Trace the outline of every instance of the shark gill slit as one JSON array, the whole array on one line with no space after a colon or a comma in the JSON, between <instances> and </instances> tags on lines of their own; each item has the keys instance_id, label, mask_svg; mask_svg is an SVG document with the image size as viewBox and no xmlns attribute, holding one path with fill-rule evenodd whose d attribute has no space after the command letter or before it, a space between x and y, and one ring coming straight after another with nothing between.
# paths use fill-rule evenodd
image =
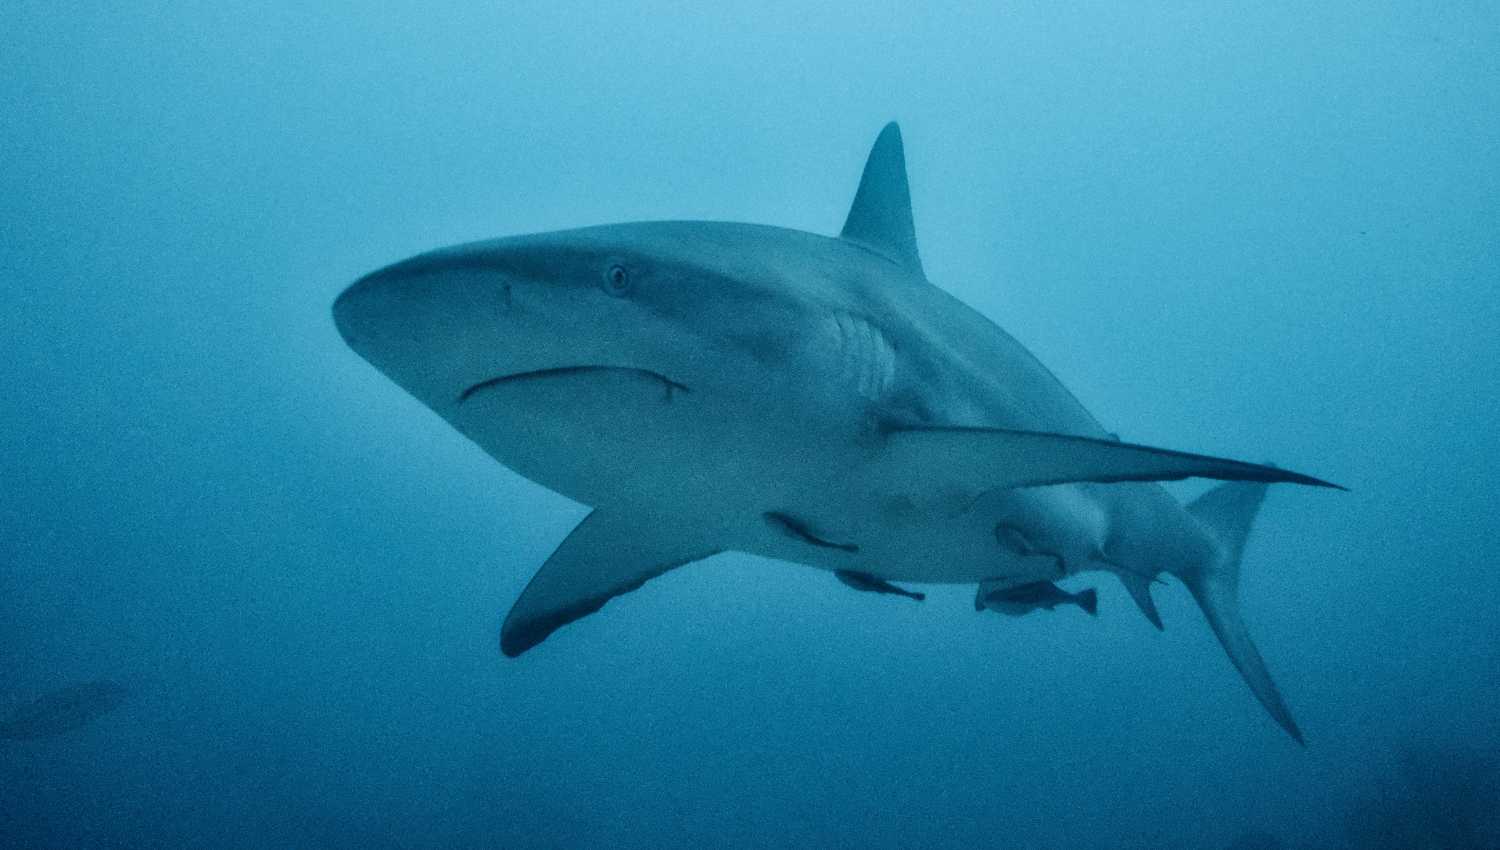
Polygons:
<instances>
[{"instance_id":1,"label":"shark gill slit","mask_svg":"<svg viewBox=\"0 0 1500 850\"><path fill-rule=\"evenodd\" d=\"M762 515L770 525L786 534L814 546L839 550L852 554L859 551L859 545L851 543L838 543L821 538L812 532L807 525L797 518L782 512L768 511Z\"/></svg>"},{"instance_id":2,"label":"shark gill slit","mask_svg":"<svg viewBox=\"0 0 1500 850\"><path fill-rule=\"evenodd\" d=\"M651 370L627 367L585 365L548 368L498 376L475 383L462 391L456 400L460 403L465 402L478 393L508 383L598 372L621 372L654 379L660 382L665 390L664 401L671 402L675 391L690 392L690 388Z\"/></svg>"}]
</instances>

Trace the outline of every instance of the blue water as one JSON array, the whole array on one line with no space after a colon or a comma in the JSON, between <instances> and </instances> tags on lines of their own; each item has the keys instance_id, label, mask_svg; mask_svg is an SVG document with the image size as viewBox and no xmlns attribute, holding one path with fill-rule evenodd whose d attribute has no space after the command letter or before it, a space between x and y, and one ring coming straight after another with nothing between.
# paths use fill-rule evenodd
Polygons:
<instances>
[{"instance_id":1,"label":"blue water","mask_svg":"<svg viewBox=\"0 0 1500 850\"><path fill-rule=\"evenodd\" d=\"M80 682L109 679L130 689L124 704L67 733L0 744L0 840L34 847L1230 847L1497 847L1500 793L1500 575L1494 557L1500 340L1500 11L1491 3L1025 4L934 12L908 4L511 4L435 10L428 4L60 4L10 0L0 19L0 710ZM1260 711L1180 585L1158 589L1166 632L1151 630L1113 578L1101 577L1099 619L1071 610L1013 620L973 613L970 588L934 587L923 604L850 592L824 572L725 555L655 581L511 662L496 647L502 613L584 510L498 466L346 348L329 319L331 299L357 275L428 247L490 236L634 219L714 217L836 232L875 132L892 117L904 128L919 240L929 277L1028 344L1110 428L1137 442L1274 462L1348 485L1352 493L1273 488L1245 555L1245 616L1310 743L1301 750Z\"/></svg>"}]
</instances>

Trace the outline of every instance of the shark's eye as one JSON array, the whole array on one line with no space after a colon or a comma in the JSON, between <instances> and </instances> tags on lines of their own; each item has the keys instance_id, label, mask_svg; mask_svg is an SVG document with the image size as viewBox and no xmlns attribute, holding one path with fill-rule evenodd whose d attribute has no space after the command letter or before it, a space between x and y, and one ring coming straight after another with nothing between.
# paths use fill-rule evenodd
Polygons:
<instances>
[{"instance_id":1,"label":"shark's eye","mask_svg":"<svg viewBox=\"0 0 1500 850\"><path fill-rule=\"evenodd\" d=\"M631 287L631 280L628 270L620 265L616 264L611 266L606 270L602 284L604 290L610 295L618 297L627 294Z\"/></svg>"}]
</instances>

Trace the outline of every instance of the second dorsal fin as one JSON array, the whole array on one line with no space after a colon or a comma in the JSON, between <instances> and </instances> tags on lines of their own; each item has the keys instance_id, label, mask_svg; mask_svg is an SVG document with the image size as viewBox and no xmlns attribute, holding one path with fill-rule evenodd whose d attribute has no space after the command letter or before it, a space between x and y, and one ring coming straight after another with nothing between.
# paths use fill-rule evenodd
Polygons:
<instances>
[{"instance_id":1,"label":"second dorsal fin","mask_svg":"<svg viewBox=\"0 0 1500 850\"><path fill-rule=\"evenodd\" d=\"M901 134L897 123L891 122L883 128L869 154L857 192L840 235L875 251L921 277L923 271L917 251Z\"/></svg>"}]
</instances>

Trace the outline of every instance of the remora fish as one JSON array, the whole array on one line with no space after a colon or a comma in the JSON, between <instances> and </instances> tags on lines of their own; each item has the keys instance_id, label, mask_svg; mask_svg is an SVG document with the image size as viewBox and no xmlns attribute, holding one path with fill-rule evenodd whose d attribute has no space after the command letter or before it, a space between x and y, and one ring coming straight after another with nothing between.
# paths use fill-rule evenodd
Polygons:
<instances>
[{"instance_id":1,"label":"remora fish","mask_svg":"<svg viewBox=\"0 0 1500 850\"><path fill-rule=\"evenodd\" d=\"M1023 585L996 587L989 583L983 583L979 586L975 600L975 610L989 609L1009 616L1022 616L1037 610L1052 610L1061 605L1069 604L1077 606L1091 616L1097 615L1097 592L1092 587L1075 593L1066 591L1051 582L1037 582Z\"/></svg>"},{"instance_id":2,"label":"remora fish","mask_svg":"<svg viewBox=\"0 0 1500 850\"><path fill-rule=\"evenodd\" d=\"M1029 584L1083 569L1114 570L1150 615L1148 583L1164 569L1186 583L1236 667L1278 724L1302 740L1240 618L1237 589L1244 536L1269 481L1335 486L1285 469L1119 442L1029 352L997 326L928 281L918 257L900 132L893 122L877 138L841 234L833 238L769 226L703 221L638 222L498 239L435 250L378 270L347 287L332 307L337 330L354 350L501 463L544 486L593 508L528 584L501 627L500 648L512 657L654 577L719 552L742 551L885 581ZM1185 508L1154 482L1195 476L1232 481Z\"/></svg>"}]
</instances>

